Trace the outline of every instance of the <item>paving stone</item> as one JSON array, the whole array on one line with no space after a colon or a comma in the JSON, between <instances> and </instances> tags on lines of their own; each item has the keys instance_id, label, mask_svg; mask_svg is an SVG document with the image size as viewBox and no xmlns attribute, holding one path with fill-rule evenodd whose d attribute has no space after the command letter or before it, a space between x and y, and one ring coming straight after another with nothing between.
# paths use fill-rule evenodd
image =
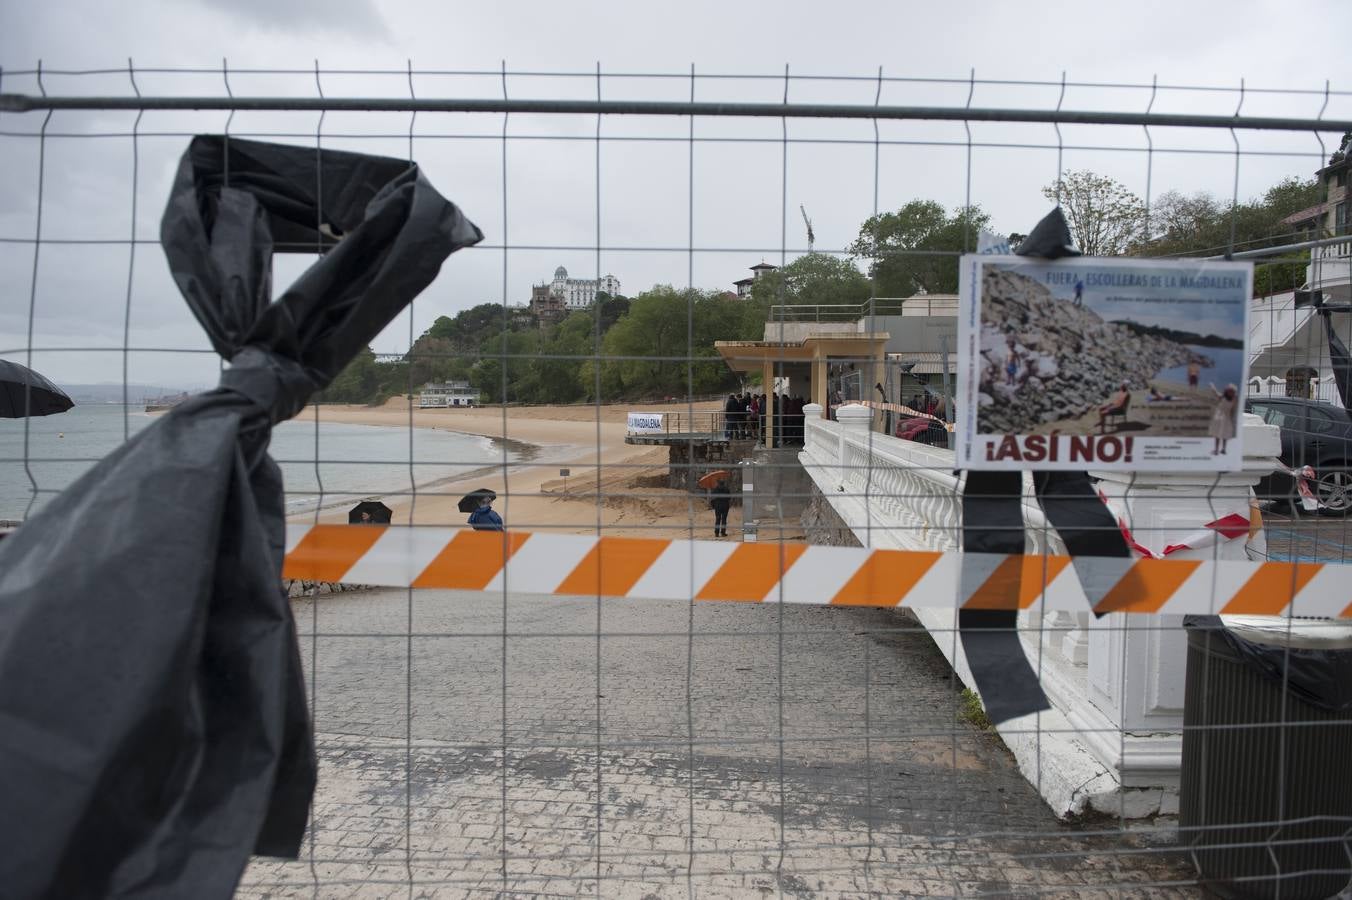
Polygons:
<instances>
[{"instance_id":1,"label":"paving stone","mask_svg":"<svg viewBox=\"0 0 1352 900\"><path fill-rule=\"evenodd\" d=\"M1183 857L1118 832L1115 820L1065 825L1052 816L997 738L960 718L960 688L926 633L902 613L871 609L607 601L601 605L602 638L597 642L597 602L447 591L346 592L294 601L313 697L321 770L310 837L298 862L256 859L245 874L239 897L649 897L1112 896L1197 896L1195 889L1154 887L1192 877ZM415 634L403 634L411 612Z\"/></svg>"}]
</instances>

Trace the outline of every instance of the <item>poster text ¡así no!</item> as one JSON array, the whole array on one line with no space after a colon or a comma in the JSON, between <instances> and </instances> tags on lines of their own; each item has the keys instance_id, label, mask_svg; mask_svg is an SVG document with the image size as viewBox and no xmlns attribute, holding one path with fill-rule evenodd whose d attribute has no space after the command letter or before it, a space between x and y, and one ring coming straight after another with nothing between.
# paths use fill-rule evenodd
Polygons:
<instances>
[{"instance_id":1,"label":"poster text \u00a1as\u00ed no!","mask_svg":"<svg viewBox=\"0 0 1352 900\"><path fill-rule=\"evenodd\" d=\"M969 469L1084 469L1149 471L1238 471L1242 462L1239 428L1247 376L1248 312L1252 281L1251 262L1106 258L1079 258L1051 261L1013 256L970 255L962 257L959 335L961 384L958 430L959 466Z\"/></svg>"}]
</instances>

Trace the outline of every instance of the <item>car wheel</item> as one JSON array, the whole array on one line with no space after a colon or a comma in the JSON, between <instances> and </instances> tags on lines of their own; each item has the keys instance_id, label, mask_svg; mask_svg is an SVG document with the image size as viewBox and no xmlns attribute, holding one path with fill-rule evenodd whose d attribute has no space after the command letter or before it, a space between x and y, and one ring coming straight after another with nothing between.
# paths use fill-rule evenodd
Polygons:
<instances>
[{"instance_id":1,"label":"car wheel","mask_svg":"<svg viewBox=\"0 0 1352 900\"><path fill-rule=\"evenodd\" d=\"M1343 464L1322 468L1315 486L1315 491L1319 501L1321 514L1332 516L1345 516L1352 508L1352 472Z\"/></svg>"}]
</instances>

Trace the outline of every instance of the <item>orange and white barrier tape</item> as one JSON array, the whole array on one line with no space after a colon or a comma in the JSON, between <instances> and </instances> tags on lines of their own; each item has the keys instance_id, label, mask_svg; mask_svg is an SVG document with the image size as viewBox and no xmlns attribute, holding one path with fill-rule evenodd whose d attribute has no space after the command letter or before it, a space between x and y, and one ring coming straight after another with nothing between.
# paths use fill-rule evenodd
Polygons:
<instances>
[{"instance_id":1,"label":"orange and white barrier tape","mask_svg":"<svg viewBox=\"0 0 1352 900\"><path fill-rule=\"evenodd\" d=\"M1251 519L1232 513L1212 522L1206 523L1203 527L1185 535L1158 552L1152 550L1136 541L1125 519L1117 516L1118 526L1128 546L1134 551L1146 557L1162 559L1182 551L1201 550L1242 537L1250 538L1255 530Z\"/></svg>"},{"instance_id":2,"label":"orange and white barrier tape","mask_svg":"<svg viewBox=\"0 0 1352 900\"><path fill-rule=\"evenodd\" d=\"M959 552L877 550L796 544L727 542L478 531L457 528L342 525L288 525L284 578L384 586L631 598L887 607L959 607L973 609L1028 609L1175 614L1265 614L1352 618L1352 591L1346 566L1312 563L967 554Z\"/></svg>"},{"instance_id":3,"label":"orange and white barrier tape","mask_svg":"<svg viewBox=\"0 0 1352 900\"><path fill-rule=\"evenodd\" d=\"M955 424L947 422L943 419L931 414L923 412L902 404L888 402L867 400L848 401L851 404L864 406L868 408L897 412L916 418L928 419L937 422L950 432L955 430ZM840 404L832 408L837 408L841 405L848 404Z\"/></svg>"},{"instance_id":4,"label":"orange and white barrier tape","mask_svg":"<svg viewBox=\"0 0 1352 900\"><path fill-rule=\"evenodd\" d=\"M1308 512L1316 512L1320 506L1318 499L1311 486L1311 482L1316 480L1316 474L1313 468L1307 465L1295 470L1279 462L1276 469L1292 478L1296 485L1302 508Z\"/></svg>"}]
</instances>

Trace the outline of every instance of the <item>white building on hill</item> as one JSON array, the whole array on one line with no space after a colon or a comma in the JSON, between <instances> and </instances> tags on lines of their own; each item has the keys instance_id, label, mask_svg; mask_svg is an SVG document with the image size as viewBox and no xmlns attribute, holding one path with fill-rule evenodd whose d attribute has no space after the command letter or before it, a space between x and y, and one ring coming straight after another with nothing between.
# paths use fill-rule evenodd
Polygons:
<instances>
[{"instance_id":1,"label":"white building on hill","mask_svg":"<svg viewBox=\"0 0 1352 900\"><path fill-rule=\"evenodd\" d=\"M480 392L465 381L453 381L445 383L431 383L424 385L420 392L419 401L419 408L474 407L480 403Z\"/></svg>"},{"instance_id":2,"label":"white building on hill","mask_svg":"<svg viewBox=\"0 0 1352 900\"><path fill-rule=\"evenodd\" d=\"M1327 341L1326 324L1310 305L1297 306L1295 292L1286 293L1255 299L1251 312L1249 392L1253 396L1285 396L1339 403ZM1306 288L1320 293L1326 305L1345 308L1352 300L1352 193L1347 185L1352 178L1352 132L1316 176L1324 188L1325 202L1283 219L1284 224L1302 231L1305 238L1322 240L1322 245L1311 248L1306 274ZM1344 343L1352 345L1352 314L1340 310L1329 314L1330 323Z\"/></svg>"},{"instance_id":3,"label":"white building on hill","mask_svg":"<svg viewBox=\"0 0 1352 900\"><path fill-rule=\"evenodd\" d=\"M620 291L620 283L616 277L608 274L598 279L577 279L569 278L566 268L560 265L556 270L549 288L549 293L562 299L567 309L584 309L590 306L595 300L598 292L605 292L612 296L618 295Z\"/></svg>"}]
</instances>

